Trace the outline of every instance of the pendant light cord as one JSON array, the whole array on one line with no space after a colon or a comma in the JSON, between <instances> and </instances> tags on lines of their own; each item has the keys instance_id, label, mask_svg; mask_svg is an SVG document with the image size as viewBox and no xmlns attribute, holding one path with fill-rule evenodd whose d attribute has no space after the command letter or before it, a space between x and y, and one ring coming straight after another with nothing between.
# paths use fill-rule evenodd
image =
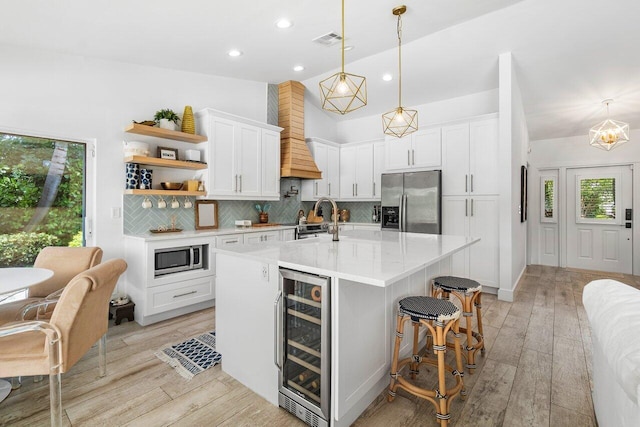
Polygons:
<instances>
[{"instance_id":1,"label":"pendant light cord","mask_svg":"<svg viewBox=\"0 0 640 427\"><path fill-rule=\"evenodd\" d=\"M401 18L402 14L398 14L397 30L398 40L398 67L399 71L398 82L399 89L398 93L399 97L398 105L400 110L402 107L401 95L402 93L402 74L401 63L402 65L401 56L401 45L402 25Z\"/></svg>"},{"instance_id":2,"label":"pendant light cord","mask_svg":"<svg viewBox=\"0 0 640 427\"><path fill-rule=\"evenodd\" d=\"M342 74L344 75L345 54L345 49L344 51L345 43L345 17L344 19L345 13L344 0L342 0L342 66L341 71L342 69Z\"/></svg>"}]
</instances>

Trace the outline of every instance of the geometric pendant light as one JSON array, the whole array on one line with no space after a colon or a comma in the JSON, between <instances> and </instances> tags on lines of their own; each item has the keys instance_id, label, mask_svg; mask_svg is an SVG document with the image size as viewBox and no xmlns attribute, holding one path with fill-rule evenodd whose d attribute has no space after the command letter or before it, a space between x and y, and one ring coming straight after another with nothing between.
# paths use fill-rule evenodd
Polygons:
<instances>
[{"instance_id":1,"label":"geometric pendant light","mask_svg":"<svg viewBox=\"0 0 640 427\"><path fill-rule=\"evenodd\" d=\"M341 71L324 80L319 83L321 95L321 100L322 108L329 111L341 114L345 114L367 105L366 77L345 73L344 68L345 59L344 61L345 51L344 46L345 42L344 19L344 0L342 0L342 66Z\"/></svg>"},{"instance_id":2,"label":"geometric pendant light","mask_svg":"<svg viewBox=\"0 0 640 427\"><path fill-rule=\"evenodd\" d=\"M628 141L629 141L629 124L622 122L609 119L609 104L614 101L611 99L606 99L602 102L607 106L607 119L604 121L592 127L589 132L590 145L600 149L608 151Z\"/></svg>"},{"instance_id":3,"label":"geometric pendant light","mask_svg":"<svg viewBox=\"0 0 640 427\"><path fill-rule=\"evenodd\" d=\"M385 134L400 138L418 130L418 111L407 109L402 106L402 94L401 43L401 32L402 28L401 15L406 12L406 5L401 5L393 9L392 13L398 17L397 25L398 47L398 107L382 115L383 125L383 130Z\"/></svg>"}]
</instances>

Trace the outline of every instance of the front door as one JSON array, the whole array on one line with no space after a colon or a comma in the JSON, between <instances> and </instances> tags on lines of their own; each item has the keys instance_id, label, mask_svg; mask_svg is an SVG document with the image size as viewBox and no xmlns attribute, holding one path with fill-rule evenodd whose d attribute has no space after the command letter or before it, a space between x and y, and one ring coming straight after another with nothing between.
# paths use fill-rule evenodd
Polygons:
<instances>
[{"instance_id":1,"label":"front door","mask_svg":"<svg viewBox=\"0 0 640 427\"><path fill-rule=\"evenodd\" d=\"M625 218L631 218L632 198L632 169L628 165L607 167L567 169L567 266L583 269L632 274L632 237L631 220Z\"/></svg>"}]
</instances>

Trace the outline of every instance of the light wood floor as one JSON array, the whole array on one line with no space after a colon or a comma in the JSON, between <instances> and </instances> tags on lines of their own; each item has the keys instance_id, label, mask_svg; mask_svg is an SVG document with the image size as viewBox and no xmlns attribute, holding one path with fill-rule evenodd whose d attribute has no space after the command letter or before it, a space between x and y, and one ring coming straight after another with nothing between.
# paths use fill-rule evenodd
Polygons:
<instances>
[{"instance_id":1,"label":"light wood floor","mask_svg":"<svg viewBox=\"0 0 640 427\"><path fill-rule=\"evenodd\" d=\"M499 301L492 295L483 295L484 328L487 352L485 357L478 357L476 374L464 376L469 395L465 401L456 399L452 405L452 426L595 426L590 393L590 333L581 299L583 285L596 278L611 277L640 288L640 277L617 275L535 266L529 266L521 281L513 303ZM298 419L271 405L227 375L217 366L187 381L154 356L154 352L164 344L177 342L201 332L214 329L214 310L210 309L143 328L133 322L110 327L108 337L108 376L98 379L96 349L91 350L62 380L64 423L73 426L141 426L148 427L165 425L188 426L303 426ZM355 426L437 426L431 403L414 398L401 391L393 403L387 403L383 393L356 422ZM21 387L0 404L0 425L23 426L49 425L49 402L48 379L37 384L27 377ZM437 378L433 371L422 368L419 380L428 385L434 384Z\"/></svg>"}]
</instances>

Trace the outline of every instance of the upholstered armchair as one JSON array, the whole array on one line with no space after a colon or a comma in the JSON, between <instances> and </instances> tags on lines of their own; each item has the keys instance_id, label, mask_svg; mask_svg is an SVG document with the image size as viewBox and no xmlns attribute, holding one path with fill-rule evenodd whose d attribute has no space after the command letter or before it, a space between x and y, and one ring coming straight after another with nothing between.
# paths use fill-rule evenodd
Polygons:
<instances>
[{"instance_id":1,"label":"upholstered armchair","mask_svg":"<svg viewBox=\"0 0 640 427\"><path fill-rule=\"evenodd\" d=\"M101 262L103 253L100 247L45 247L40 252L35 260L34 267L51 269L54 273L52 277L38 284L31 286L28 290L28 298L0 305L0 325L17 320L46 319L50 317L54 306L61 291L74 276L93 267Z\"/></svg>"},{"instance_id":2,"label":"upholstered armchair","mask_svg":"<svg viewBox=\"0 0 640 427\"><path fill-rule=\"evenodd\" d=\"M109 300L120 276L128 267L123 259L114 259L98 265L74 277L64 289L49 321L31 321L17 322L0 327L0 377L35 375L49 375L50 386L51 424L56 427L62 425L62 411L60 373L68 372L74 365L95 343L99 342L99 358L100 376L106 375L106 334L108 327Z\"/></svg>"}]
</instances>

